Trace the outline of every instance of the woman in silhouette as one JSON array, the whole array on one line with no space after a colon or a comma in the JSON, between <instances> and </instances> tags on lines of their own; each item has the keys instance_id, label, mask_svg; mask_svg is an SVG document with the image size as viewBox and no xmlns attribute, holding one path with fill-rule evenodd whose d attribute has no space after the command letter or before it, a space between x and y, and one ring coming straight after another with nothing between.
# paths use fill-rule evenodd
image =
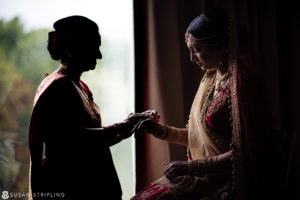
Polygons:
<instances>
[{"instance_id":1,"label":"woman in silhouette","mask_svg":"<svg viewBox=\"0 0 300 200\"><path fill-rule=\"evenodd\" d=\"M138 116L134 116L122 122L106 127L102 127L99 109L93 100L93 96L87 85L80 78L82 73L94 69L96 65L96 60L102 58L100 50L101 40L96 23L83 16L71 16L59 20L54 23L55 31L49 32L48 51L53 59L62 61L60 67L43 80L38 89L35 96L30 128L31 178L30 182L32 199L44 199L40 195L54 199L121 199L122 193L120 185L114 165L109 147L130 136L132 128L138 120L147 118L152 113L144 113Z\"/></svg>"}]
</instances>

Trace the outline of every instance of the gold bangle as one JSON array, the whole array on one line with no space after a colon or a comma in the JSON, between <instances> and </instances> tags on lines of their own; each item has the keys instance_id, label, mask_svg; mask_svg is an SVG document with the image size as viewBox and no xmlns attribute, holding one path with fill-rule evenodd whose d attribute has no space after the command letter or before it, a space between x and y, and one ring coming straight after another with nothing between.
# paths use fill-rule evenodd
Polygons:
<instances>
[{"instance_id":1,"label":"gold bangle","mask_svg":"<svg viewBox=\"0 0 300 200\"><path fill-rule=\"evenodd\" d=\"M160 139L167 140L165 141L171 142L175 142L179 139L180 135L180 134L177 128L176 128L172 126L165 125L161 126L159 130L153 134L156 137Z\"/></svg>"},{"instance_id":2,"label":"gold bangle","mask_svg":"<svg viewBox=\"0 0 300 200\"><path fill-rule=\"evenodd\" d=\"M168 136L166 138L167 141L170 142L174 143L174 142L178 141L180 137L180 133L178 129L172 126L168 126L168 124L166 127L168 131Z\"/></svg>"},{"instance_id":3,"label":"gold bangle","mask_svg":"<svg viewBox=\"0 0 300 200\"><path fill-rule=\"evenodd\" d=\"M154 136L160 139L166 139L168 135L168 131L165 125L162 125L159 129L159 130L153 133Z\"/></svg>"}]
</instances>

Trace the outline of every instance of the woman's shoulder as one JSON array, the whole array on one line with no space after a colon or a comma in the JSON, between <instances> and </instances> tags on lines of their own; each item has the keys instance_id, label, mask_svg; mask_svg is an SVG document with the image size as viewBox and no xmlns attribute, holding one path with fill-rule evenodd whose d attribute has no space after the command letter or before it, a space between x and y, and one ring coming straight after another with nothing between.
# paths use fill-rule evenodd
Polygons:
<instances>
[{"instance_id":1,"label":"woman's shoulder","mask_svg":"<svg viewBox=\"0 0 300 200\"><path fill-rule=\"evenodd\" d=\"M68 76L57 73L55 71L55 74L59 74L60 75L53 75L58 77L59 78L55 78L52 82L50 86L51 89L60 90L66 90L71 88L69 87L73 87L72 79Z\"/></svg>"},{"instance_id":2,"label":"woman's shoulder","mask_svg":"<svg viewBox=\"0 0 300 200\"><path fill-rule=\"evenodd\" d=\"M34 105L39 101L54 101L57 99L59 102L59 99L65 99L73 95L71 95L75 90L71 79L67 76L54 72L51 74L47 75L38 88L36 94L34 101Z\"/></svg>"},{"instance_id":3,"label":"woman's shoulder","mask_svg":"<svg viewBox=\"0 0 300 200\"><path fill-rule=\"evenodd\" d=\"M40 95L44 93L49 87L53 85L53 83L61 82L61 80L64 80L66 76L63 75L59 73L55 72L54 72L50 74L45 74L45 77L40 84L37 89L36 94L36 95Z\"/></svg>"}]
</instances>

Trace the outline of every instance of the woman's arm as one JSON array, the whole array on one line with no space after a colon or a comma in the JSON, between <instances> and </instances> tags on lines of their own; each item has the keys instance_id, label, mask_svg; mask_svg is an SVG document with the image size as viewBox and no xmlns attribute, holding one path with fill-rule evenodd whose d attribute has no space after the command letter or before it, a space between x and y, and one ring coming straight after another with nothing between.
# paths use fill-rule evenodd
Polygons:
<instances>
[{"instance_id":1,"label":"woman's arm","mask_svg":"<svg viewBox=\"0 0 300 200\"><path fill-rule=\"evenodd\" d=\"M42 120L40 120L41 118L41 113L37 113L37 109L33 111L30 124L29 135L29 140L30 160L30 172L29 176L30 176L29 182L30 192L35 192L40 191L39 186L40 186L40 182L42 178L40 172L42 163L43 153L43 146L42 133L43 127L44 125Z\"/></svg>"},{"instance_id":2,"label":"woman's arm","mask_svg":"<svg viewBox=\"0 0 300 200\"><path fill-rule=\"evenodd\" d=\"M127 119L122 122L113 124L113 125L108 126L99 128L83 128L83 132L96 137L101 137L102 140L107 142L106 143L110 146L111 146L129 137L133 134L136 127L139 123L139 122L147 119L151 119L155 121L158 121L159 116L156 111L152 110L151 110L140 113L130 114Z\"/></svg>"},{"instance_id":3,"label":"woman's arm","mask_svg":"<svg viewBox=\"0 0 300 200\"><path fill-rule=\"evenodd\" d=\"M180 176L187 175L196 176L200 176L206 173L218 173L227 172L232 170L232 159L233 155L232 150L231 150L222 154L205 158L203 159L188 161L175 161L170 163L166 168L164 173L168 179L173 180L173 178Z\"/></svg>"},{"instance_id":4,"label":"woman's arm","mask_svg":"<svg viewBox=\"0 0 300 200\"><path fill-rule=\"evenodd\" d=\"M139 122L139 123L134 130L136 132L150 133L154 135L156 137L160 139L165 140L170 143L174 143L179 145L186 146L188 145L188 128L177 128L172 126L160 124L160 123L150 118Z\"/></svg>"},{"instance_id":5,"label":"woman's arm","mask_svg":"<svg viewBox=\"0 0 300 200\"><path fill-rule=\"evenodd\" d=\"M98 128L83 128L83 133L86 134L91 135L91 137L95 137L99 138L100 137L102 141L106 141L106 143L110 146L116 144L124 139L125 139L131 136L130 130L132 126L131 124L124 122L120 122L122 123L117 123L110 126Z\"/></svg>"},{"instance_id":6,"label":"woman's arm","mask_svg":"<svg viewBox=\"0 0 300 200\"><path fill-rule=\"evenodd\" d=\"M180 135L178 140L175 142L173 143L184 146L188 146L188 128L178 128L179 134Z\"/></svg>"},{"instance_id":7,"label":"woman's arm","mask_svg":"<svg viewBox=\"0 0 300 200\"><path fill-rule=\"evenodd\" d=\"M166 140L168 142L177 144L183 146L188 146L188 128L177 128L167 125L161 125L163 126L162 129L167 129L167 134L165 138L163 139ZM161 138L154 133L153 134L153 135L159 138Z\"/></svg>"}]
</instances>

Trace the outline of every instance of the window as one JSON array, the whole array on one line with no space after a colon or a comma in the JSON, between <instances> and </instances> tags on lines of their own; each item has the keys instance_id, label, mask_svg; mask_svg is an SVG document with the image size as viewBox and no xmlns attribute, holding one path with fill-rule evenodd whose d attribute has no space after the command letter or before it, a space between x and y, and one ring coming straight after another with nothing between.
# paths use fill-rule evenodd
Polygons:
<instances>
[{"instance_id":1,"label":"window","mask_svg":"<svg viewBox=\"0 0 300 200\"><path fill-rule=\"evenodd\" d=\"M102 45L100 49L103 55L103 59L99 61L95 70L83 74L82 80L86 82L94 94L94 98L101 110L102 120L104 126L124 120L130 112L134 111L133 84L133 7L132 0L53 0L42 1L34 0L0 0L0 103L0 191L19 192L27 193L29 160L28 145L28 129L33 99L36 88L46 73L51 73L59 66L59 62L52 61L46 49L47 34L56 20L71 15L84 15L98 24L102 38ZM123 199L129 199L134 193L133 146L133 140L129 138L111 148L114 161L123 191Z\"/></svg>"}]
</instances>

